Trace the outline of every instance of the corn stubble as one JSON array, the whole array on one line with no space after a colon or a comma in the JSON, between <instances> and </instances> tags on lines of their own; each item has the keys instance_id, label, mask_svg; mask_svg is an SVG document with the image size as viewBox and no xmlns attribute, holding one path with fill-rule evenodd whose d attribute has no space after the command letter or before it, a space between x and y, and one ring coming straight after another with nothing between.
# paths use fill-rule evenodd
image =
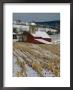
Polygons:
<instances>
[{"instance_id":1,"label":"corn stubble","mask_svg":"<svg viewBox=\"0 0 73 90\"><path fill-rule=\"evenodd\" d=\"M26 67L27 65L32 67L32 69L36 71L39 75L40 77L44 77L43 72L43 70L47 69L49 72L49 70L53 73L55 77L59 77L60 75L60 45L58 44L53 44L49 45L45 44L35 44L20 42L14 42L13 45L13 55L17 57L17 62L16 62L22 69L21 71L16 73L16 76L19 77L27 77L26 71Z\"/></svg>"}]
</instances>

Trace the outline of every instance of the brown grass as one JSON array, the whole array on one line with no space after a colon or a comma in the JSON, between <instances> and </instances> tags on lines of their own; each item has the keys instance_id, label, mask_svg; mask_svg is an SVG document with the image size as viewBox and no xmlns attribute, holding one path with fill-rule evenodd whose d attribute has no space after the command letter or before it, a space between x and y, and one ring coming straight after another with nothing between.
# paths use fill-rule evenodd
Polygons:
<instances>
[{"instance_id":1,"label":"brown grass","mask_svg":"<svg viewBox=\"0 0 73 90\"><path fill-rule=\"evenodd\" d=\"M47 69L52 71L55 75L55 76L59 77L57 76L60 76L60 45L58 44L53 44L49 45L45 44L36 44L28 43L20 42L17 42L13 43L13 51L18 50L16 51L20 50L20 52L22 52L20 57L24 60L18 60L18 65L19 63L21 67L24 68L25 68L25 63L29 64L27 65L31 64L32 68L37 71L40 75L41 76L42 76L42 72L41 74L43 68L47 68ZM26 72L25 75L21 73L21 75L18 71L17 74L17 76L23 76L23 75L26 76ZM52 58L48 55L51 53L53 55ZM18 57L20 55L19 53ZM27 58L24 57L27 56ZM28 61L27 59L28 57Z\"/></svg>"}]
</instances>

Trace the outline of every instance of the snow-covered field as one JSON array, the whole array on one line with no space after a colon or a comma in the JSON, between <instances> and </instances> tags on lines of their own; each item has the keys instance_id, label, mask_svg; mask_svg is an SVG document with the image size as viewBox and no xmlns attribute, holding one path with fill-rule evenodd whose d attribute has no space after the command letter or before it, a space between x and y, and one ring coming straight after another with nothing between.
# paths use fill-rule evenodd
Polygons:
<instances>
[{"instance_id":1,"label":"snow-covered field","mask_svg":"<svg viewBox=\"0 0 73 90\"><path fill-rule=\"evenodd\" d=\"M13 76L16 77L49 77L60 76L60 45L59 43L57 44L53 44L55 43L51 44L36 44L21 42L13 42Z\"/></svg>"},{"instance_id":2,"label":"snow-covered field","mask_svg":"<svg viewBox=\"0 0 73 90\"><path fill-rule=\"evenodd\" d=\"M52 38L52 42L60 43L60 34L57 34L53 35L48 35Z\"/></svg>"}]
</instances>

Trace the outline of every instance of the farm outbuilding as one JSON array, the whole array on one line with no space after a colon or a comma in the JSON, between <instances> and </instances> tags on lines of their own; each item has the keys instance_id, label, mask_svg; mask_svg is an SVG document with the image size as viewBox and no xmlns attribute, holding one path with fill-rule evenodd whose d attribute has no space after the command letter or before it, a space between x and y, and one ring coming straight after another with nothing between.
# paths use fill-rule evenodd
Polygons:
<instances>
[{"instance_id":1,"label":"farm outbuilding","mask_svg":"<svg viewBox=\"0 0 73 90\"><path fill-rule=\"evenodd\" d=\"M34 32L36 33L30 33L26 31L25 31L21 34L16 34L18 40L17 41L27 42L32 43L39 44L43 44L44 43L49 44L50 41L51 43L51 39L47 33L46 32L38 31Z\"/></svg>"}]
</instances>

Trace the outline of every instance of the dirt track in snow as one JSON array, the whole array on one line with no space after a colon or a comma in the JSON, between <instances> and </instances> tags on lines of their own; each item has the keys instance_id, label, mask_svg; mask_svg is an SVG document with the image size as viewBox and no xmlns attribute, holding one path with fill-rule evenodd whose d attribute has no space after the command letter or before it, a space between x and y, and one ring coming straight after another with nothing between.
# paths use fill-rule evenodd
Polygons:
<instances>
[{"instance_id":1,"label":"dirt track in snow","mask_svg":"<svg viewBox=\"0 0 73 90\"><path fill-rule=\"evenodd\" d=\"M20 77L49 77L60 76L60 45L58 44L50 44L52 45L44 44L34 44L30 43L18 42L14 42L13 45L13 76Z\"/></svg>"}]
</instances>

